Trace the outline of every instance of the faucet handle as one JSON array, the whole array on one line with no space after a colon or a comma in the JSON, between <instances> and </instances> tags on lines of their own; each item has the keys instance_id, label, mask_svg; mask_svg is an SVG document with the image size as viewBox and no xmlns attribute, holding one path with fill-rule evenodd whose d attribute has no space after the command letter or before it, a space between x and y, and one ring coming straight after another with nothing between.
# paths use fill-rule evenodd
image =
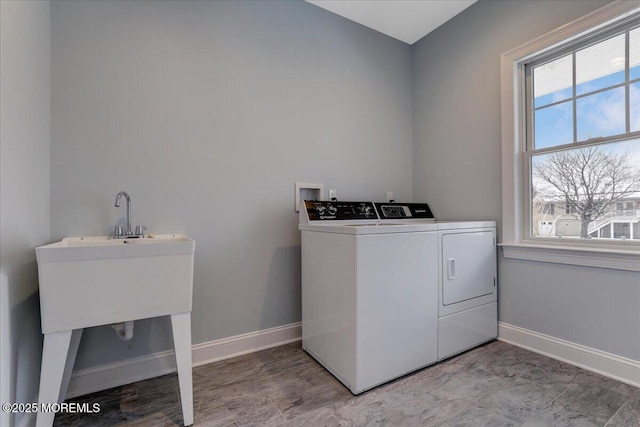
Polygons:
<instances>
[{"instance_id":1,"label":"faucet handle","mask_svg":"<svg viewBox=\"0 0 640 427\"><path fill-rule=\"evenodd\" d=\"M116 225L114 231L114 237L119 237L123 236L123 227L120 225Z\"/></svg>"},{"instance_id":2,"label":"faucet handle","mask_svg":"<svg viewBox=\"0 0 640 427\"><path fill-rule=\"evenodd\" d=\"M135 235L138 236L143 236L143 226L139 225L135 227Z\"/></svg>"}]
</instances>

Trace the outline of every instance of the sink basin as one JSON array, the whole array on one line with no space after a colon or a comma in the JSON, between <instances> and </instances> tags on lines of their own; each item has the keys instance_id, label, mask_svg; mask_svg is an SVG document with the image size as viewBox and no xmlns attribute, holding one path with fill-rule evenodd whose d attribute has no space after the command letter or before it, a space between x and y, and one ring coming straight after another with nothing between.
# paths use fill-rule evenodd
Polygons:
<instances>
[{"instance_id":1,"label":"sink basin","mask_svg":"<svg viewBox=\"0 0 640 427\"><path fill-rule=\"evenodd\" d=\"M37 248L36 252L38 263L59 262L99 259L126 258L144 256L161 256L194 252L194 241L181 234L168 234L166 235L153 235L143 238L115 239L107 236L79 237L65 238L61 241Z\"/></svg>"},{"instance_id":2,"label":"sink basin","mask_svg":"<svg viewBox=\"0 0 640 427\"><path fill-rule=\"evenodd\" d=\"M58 242L36 248L39 275L42 325L43 334L49 333L191 311L192 299L193 266L195 242L182 234L167 234L131 239L112 239L106 236L66 238Z\"/></svg>"}]
</instances>

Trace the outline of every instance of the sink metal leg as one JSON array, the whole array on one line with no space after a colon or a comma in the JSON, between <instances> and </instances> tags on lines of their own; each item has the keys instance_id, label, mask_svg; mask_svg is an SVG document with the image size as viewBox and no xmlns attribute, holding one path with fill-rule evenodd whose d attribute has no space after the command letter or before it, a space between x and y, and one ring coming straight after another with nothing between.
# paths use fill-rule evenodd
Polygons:
<instances>
[{"instance_id":1,"label":"sink metal leg","mask_svg":"<svg viewBox=\"0 0 640 427\"><path fill-rule=\"evenodd\" d=\"M179 380L180 394L183 416L183 421L185 426L192 425L194 420L193 407L192 367L191 330L191 312L173 314L171 317L176 362Z\"/></svg>"},{"instance_id":2,"label":"sink metal leg","mask_svg":"<svg viewBox=\"0 0 640 427\"><path fill-rule=\"evenodd\" d=\"M61 386L72 336L72 330L45 334L44 340L39 391L39 406L44 403L57 403L61 393ZM36 420L36 427L49 427L53 425L55 414L54 412L38 412Z\"/></svg>"},{"instance_id":3,"label":"sink metal leg","mask_svg":"<svg viewBox=\"0 0 640 427\"><path fill-rule=\"evenodd\" d=\"M82 334L83 329L77 329L73 330L70 343L67 357L59 395L58 400L59 403L64 401L66 396L67 391L76 357Z\"/></svg>"}]
</instances>

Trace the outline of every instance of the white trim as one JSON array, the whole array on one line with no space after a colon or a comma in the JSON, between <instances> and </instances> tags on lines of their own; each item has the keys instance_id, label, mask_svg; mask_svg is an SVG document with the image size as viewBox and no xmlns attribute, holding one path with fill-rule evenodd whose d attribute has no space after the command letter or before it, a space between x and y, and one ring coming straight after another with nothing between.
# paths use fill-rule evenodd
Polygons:
<instances>
[{"instance_id":1,"label":"white trim","mask_svg":"<svg viewBox=\"0 0 640 427\"><path fill-rule=\"evenodd\" d=\"M301 337L302 327L301 322L296 322L291 324L258 331L204 343L197 344L193 346L193 366L195 367L263 350L298 341L300 341Z\"/></svg>"},{"instance_id":2,"label":"white trim","mask_svg":"<svg viewBox=\"0 0 640 427\"><path fill-rule=\"evenodd\" d=\"M498 339L505 342L543 355L578 367L630 385L640 388L640 362L568 341L515 326L507 323L498 322Z\"/></svg>"},{"instance_id":3,"label":"white trim","mask_svg":"<svg viewBox=\"0 0 640 427\"><path fill-rule=\"evenodd\" d=\"M67 392L66 398L71 398L151 378L175 372L176 368L173 350L165 351L73 372ZM291 324L193 345L192 350L192 361L194 367L251 353L301 340L301 322Z\"/></svg>"},{"instance_id":4,"label":"white trim","mask_svg":"<svg viewBox=\"0 0 640 427\"><path fill-rule=\"evenodd\" d=\"M501 246L505 258L573 265L604 268L640 272L640 251L591 248L585 248L562 246L522 244L503 243L499 245Z\"/></svg>"},{"instance_id":5,"label":"white trim","mask_svg":"<svg viewBox=\"0 0 640 427\"><path fill-rule=\"evenodd\" d=\"M569 41L574 40L586 32L598 30L614 19L622 19L636 12L640 5L639 0L616 0L594 11L587 15L502 54L500 60L501 84L501 128L502 150L502 241L518 244L522 242L523 224L523 212L522 205L523 195L522 170L523 166L521 145L524 140L523 129L519 119L524 108L524 101L520 95L522 69L525 61L535 54L551 50Z\"/></svg>"}]
</instances>

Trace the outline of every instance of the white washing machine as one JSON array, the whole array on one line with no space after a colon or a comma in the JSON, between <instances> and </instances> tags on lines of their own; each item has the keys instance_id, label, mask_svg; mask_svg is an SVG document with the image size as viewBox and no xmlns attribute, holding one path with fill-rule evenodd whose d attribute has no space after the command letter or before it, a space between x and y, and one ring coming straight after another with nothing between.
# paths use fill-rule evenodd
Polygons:
<instances>
[{"instance_id":1,"label":"white washing machine","mask_svg":"<svg viewBox=\"0 0 640 427\"><path fill-rule=\"evenodd\" d=\"M299 226L302 236L302 344L304 349L356 394L436 362L437 357L438 285L438 240L437 227L433 222L415 223L399 221L381 225L372 202L306 202L301 210Z\"/></svg>"},{"instance_id":2,"label":"white washing machine","mask_svg":"<svg viewBox=\"0 0 640 427\"><path fill-rule=\"evenodd\" d=\"M472 320L477 323L479 312L466 313L480 302L486 306L488 294L471 290L478 283L468 279L460 289L442 281L443 246L455 254L447 253L447 266L451 266L456 287L471 269L466 254L474 251L475 242L470 247L458 243L458 238L475 230L480 234L491 228L491 222L471 223L436 223L427 204L398 204L363 202L305 201L301 207L299 227L302 237L302 347L351 390L357 394L489 340L485 334L475 332L476 326L459 324ZM497 310L485 321L497 323ZM495 296L493 274L491 286Z\"/></svg>"}]
</instances>

